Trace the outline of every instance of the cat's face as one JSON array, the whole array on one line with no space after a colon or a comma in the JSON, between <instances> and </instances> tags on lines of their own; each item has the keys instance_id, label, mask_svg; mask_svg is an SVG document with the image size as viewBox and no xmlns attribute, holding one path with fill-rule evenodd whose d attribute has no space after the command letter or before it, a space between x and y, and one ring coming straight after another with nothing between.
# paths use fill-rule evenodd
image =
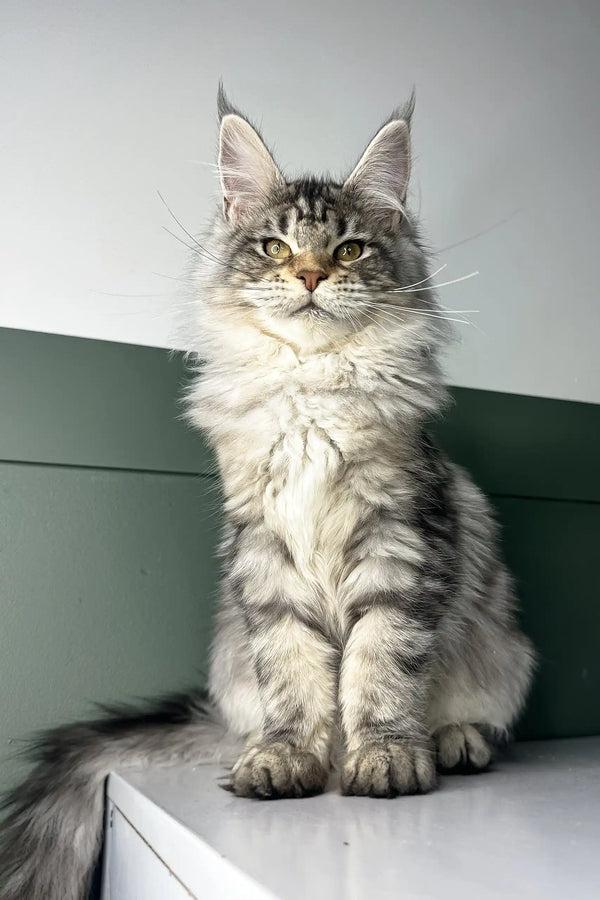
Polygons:
<instances>
[{"instance_id":1,"label":"cat's face","mask_svg":"<svg viewBox=\"0 0 600 900\"><path fill-rule=\"evenodd\" d=\"M375 137L344 184L310 177L287 182L256 131L241 116L227 111L222 120L219 163L224 196L222 221L218 223L213 246L221 264L219 276L224 289L216 292L214 299L260 327L301 344L314 345L360 330L377 319L388 322L403 296L392 292L425 276L425 260L404 207L409 171L409 142L408 117L391 120Z\"/></svg>"}]
</instances>

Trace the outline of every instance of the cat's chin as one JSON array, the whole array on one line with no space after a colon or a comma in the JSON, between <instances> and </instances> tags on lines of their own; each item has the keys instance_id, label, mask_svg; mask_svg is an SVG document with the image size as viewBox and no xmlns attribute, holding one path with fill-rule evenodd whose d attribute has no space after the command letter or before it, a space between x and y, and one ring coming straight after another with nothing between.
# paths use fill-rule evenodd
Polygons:
<instances>
[{"instance_id":1,"label":"cat's chin","mask_svg":"<svg viewBox=\"0 0 600 900\"><path fill-rule=\"evenodd\" d=\"M270 332L285 341L293 344L306 351L319 351L334 346L354 334L356 330L352 323L312 311L307 311L297 315L286 317L270 317L264 323Z\"/></svg>"}]
</instances>

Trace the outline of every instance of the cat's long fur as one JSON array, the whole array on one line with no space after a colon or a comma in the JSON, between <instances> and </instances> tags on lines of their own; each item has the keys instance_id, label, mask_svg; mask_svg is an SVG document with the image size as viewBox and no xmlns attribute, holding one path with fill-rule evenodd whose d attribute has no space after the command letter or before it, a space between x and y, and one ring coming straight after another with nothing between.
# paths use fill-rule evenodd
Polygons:
<instances>
[{"instance_id":1,"label":"cat's long fur","mask_svg":"<svg viewBox=\"0 0 600 900\"><path fill-rule=\"evenodd\" d=\"M41 741L40 760L30 779L13 793L1 860L3 900L82 900L100 840L104 778L114 766L168 764L227 757L242 737L248 741L231 774L231 788L238 795L262 798L305 795L323 790L336 746L343 792L377 797L427 791L436 785L436 763L446 770L486 768L494 736L506 734L524 702L533 664L532 647L515 625L512 585L499 553L497 528L486 500L461 469L449 462L428 437L425 426L446 401L437 358L448 333L430 284L428 263L414 219L404 207L409 174L410 104L381 128L345 184L311 178L286 182L255 130L222 97L220 158L224 203L206 243L196 244L190 278L193 351L204 364L188 396L190 419L204 430L216 450L224 488L226 515L222 591L210 673L211 706L198 696L178 700L144 716L128 714L57 730ZM337 262L332 253L344 241L359 241L363 252L354 262ZM263 243L271 237L287 243L292 255L280 261L267 257ZM309 294L310 273L321 273L318 288Z\"/></svg>"}]
</instances>

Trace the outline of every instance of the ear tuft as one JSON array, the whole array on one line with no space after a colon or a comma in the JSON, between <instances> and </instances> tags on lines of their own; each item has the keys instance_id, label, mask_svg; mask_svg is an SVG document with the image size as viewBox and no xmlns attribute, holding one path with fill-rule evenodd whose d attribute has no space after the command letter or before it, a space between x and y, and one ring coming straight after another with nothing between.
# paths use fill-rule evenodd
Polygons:
<instances>
[{"instance_id":1,"label":"ear tuft","mask_svg":"<svg viewBox=\"0 0 600 900\"><path fill-rule=\"evenodd\" d=\"M229 99L225 91L222 79L219 82L217 96L217 105L219 122L221 122L224 117L229 114L236 114L237 111Z\"/></svg>"},{"instance_id":2,"label":"ear tuft","mask_svg":"<svg viewBox=\"0 0 600 900\"><path fill-rule=\"evenodd\" d=\"M416 92L413 86L410 96L406 102L400 106L396 107L389 121L398 120L402 120L406 122L410 130L416 102Z\"/></svg>"}]
</instances>

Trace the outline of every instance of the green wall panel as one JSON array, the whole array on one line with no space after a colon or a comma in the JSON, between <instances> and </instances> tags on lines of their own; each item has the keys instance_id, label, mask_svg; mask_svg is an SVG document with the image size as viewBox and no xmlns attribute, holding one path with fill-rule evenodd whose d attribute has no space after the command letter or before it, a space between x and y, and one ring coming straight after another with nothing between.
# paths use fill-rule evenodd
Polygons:
<instances>
[{"instance_id":1,"label":"green wall panel","mask_svg":"<svg viewBox=\"0 0 600 900\"><path fill-rule=\"evenodd\" d=\"M461 388L452 388L454 403L436 427L440 442L455 460L468 468L479 485L488 493L493 494L600 502L600 405L582 403Z\"/></svg>"},{"instance_id":2,"label":"green wall panel","mask_svg":"<svg viewBox=\"0 0 600 900\"><path fill-rule=\"evenodd\" d=\"M539 665L530 699L518 732L523 739L600 734L600 608L597 583L597 556L600 545L600 504L497 498L493 499L503 524L505 553L514 575L521 604L523 626L534 642L539 654Z\"/></svg>"},{"instance_id":3,"label":"green wall panel","mask_svg":"<svg viewBox=\"0 0 600 900\"><path fill-rule=\"evenodd\" d=\"M22 740L36 730L91 713L91 702L133 699L204 682L216 577L215 544L219 525L214 482L201 476L159 475L0 463L0 535L2 567L0 605L0 781L5 785L15 777L18 763L10 758Z\"/></svg>"},{"instance_id":4,"label":"green wall panel","mask_svg":"<svg viewBox=\"0 0 600 900\"><path fill-rule=\"evenodd\" d=\"M187 377L181 354L170 355L166 350L33 332L0 328L0 459L84 466L196 473L207 471L207 451L201 437L182 422L182 386Z\"/></svg>"}]
</instances>

